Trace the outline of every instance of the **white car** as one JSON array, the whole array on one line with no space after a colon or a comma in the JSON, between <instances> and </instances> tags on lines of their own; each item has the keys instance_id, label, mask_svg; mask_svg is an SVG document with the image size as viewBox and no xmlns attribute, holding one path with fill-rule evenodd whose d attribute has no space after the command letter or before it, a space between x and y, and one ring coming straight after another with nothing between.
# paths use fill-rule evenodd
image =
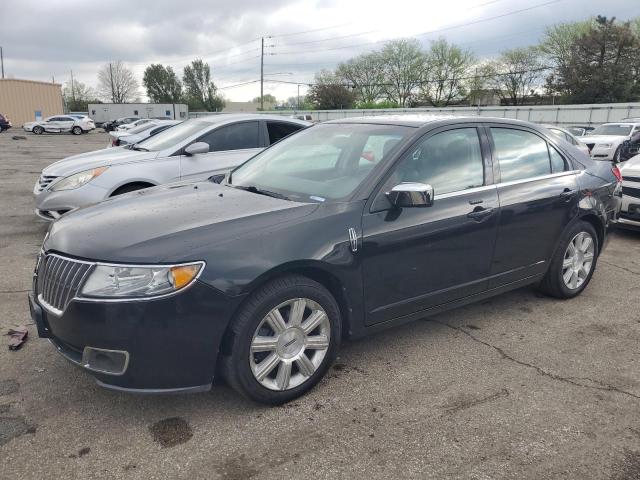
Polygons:
<instances>
[{"instance_id":1,"label":"white car","mask_svg":"<svg viewBox=\"0 0 640 480\"><path fill-rule=\"evenodd\" d=\"M110 140L108 147L114 147L128 145L132 145L140 142L151 136L153 136L170 127L183 122L179 120L152 120L142 124L135 128L128 130L121 131L119 130L109 132Z\"/></svg>"},{"instance_id":2,"label":"white car","mask_svg":"<svg viewBox=\"0 0 640 480\"><path fill-rule=\"evenodd\" d=\"M49 133L55 133L70 132L76 135L80 135L95 129L95 123L87 116L82 117L66 115L50 116L42 121L28 122L23 125L24 131L36 134Z\"/></svg>"},{"instance_id":3,"label":"white car","mask_svg":"<svg viewBox=\"0 0 640 480\"><path fill-rule=\"evenodd\" d=\"M116 128L117 131L125 131L130 130L149 122L153 120L152 119L144 118L135 121L131 123L121 125L117 127Z\"/></svg>"},{"instance_id":4,"label":"white car","mask_svg":"<svg viewBox=\"0 0 640 480\"><path fill-rule=\"evenodd\" d=\"M589 147L591 157L595 159L606 160L619 161L621 150L621 146L624 141L629 139L632 135L640 130L640 122L621 122L617 123L605 123L579 139Z\"/></svg>"},{"instance_id":5,"label":"white car","mask_svg":"<svg viewBox=\"0 0 640 480\"><path fill-rule=\"evenodd\" d=\"M619 226L625 226L640 227L640 155L637 155L623 163L620 169L623 179L622 184L622 191L623 195L621 212L618 220Z\"/></svg>"},{"instance_id":6,"label":"white car","mask_svg":"<svg viewBox=\"0 0 640 480\"><path fill-rule=\"evenodd\" d=\"M589 156L590 151L586 144L579 139L568 130L564 128L553 125L546 125L544 126L560 139L566 141Z\"/></svg>"},{"instance_id":7,"label":"white car","mask_svg":"<svg viewBox=\"0 0 640 480\"><path fill-rule=\"evenodd\" d=\"M179 180L205 180L213 175L223 174L252 157L271 144L312 124L307 122L275 115L249 114L217 114L185 121L130 147L118 147L99 150L69 157L46 167L36 182L33 190L36 207L35 214L47 220L53 220L70 211L102 201L113 196Z\"/></svg>"}]
</instances>

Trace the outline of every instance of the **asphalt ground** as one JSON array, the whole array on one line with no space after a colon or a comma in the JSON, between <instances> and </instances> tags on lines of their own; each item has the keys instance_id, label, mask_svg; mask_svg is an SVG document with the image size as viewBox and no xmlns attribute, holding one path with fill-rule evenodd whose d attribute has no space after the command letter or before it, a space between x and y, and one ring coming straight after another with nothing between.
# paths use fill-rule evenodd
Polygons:
<instances>
[{"instance_id":1,"label":"asphalt ground","mask_svg":"<svg viewBox=\"0 0 640 480\"><path fill-rule=\"evenodd\" d=\"M0 336L0 479L186 478L191 479L315 478L630 479L640 479L640 233L615 232L586 291L577 299L561 301L542 296L530 287L343 345L338 360L326 378L308 395L283 407L269 408L247 402L223 384L208 393L182 396L135 396L101 390L90 376L69 364L29 325L30 338L20 351L8 351L6 337ZM106 146L106 134L36 136L15 130L0 134L0 331L30 322L26 298L35 258L48 224L33 215L32 189L42 167L65 156ZM26 140L13 140L12 135L25 135Z\"/></svg>"}]
</instances>

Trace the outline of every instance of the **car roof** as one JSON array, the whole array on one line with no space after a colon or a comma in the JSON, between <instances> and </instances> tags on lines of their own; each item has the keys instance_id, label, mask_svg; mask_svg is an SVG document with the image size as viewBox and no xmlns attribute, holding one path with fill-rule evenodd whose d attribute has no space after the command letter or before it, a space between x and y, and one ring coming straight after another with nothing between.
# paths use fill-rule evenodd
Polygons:
<instances>
[{"instance_id":1,"label":"car roof","mask_svg":"<svg viewBox=\"0 0 640 480\"><path fill-rule=\"evenodd\" d=\"M405 114L394 114L392 115L383 115L356 117L332 120L323 123L329 124L336 123L348 123L371 124L388 125L405 126L418 128L433 124L461 123L472 122L482 122L501 123L515 125L540 126L530 122L508 118L495 117L473 116L447 115Z\"/></svg>"},{"instance_id":2,"label":"car roof","mask_svg":"<svg viewBox=\"0 0 640 480\"><path fill-rule=\"evenodd\" d=\"M206 116L196 117L195 119L199 121L203 121L211 123L220 124L248 120L270 120L287 122L307 126L312 124L310 122L291 118L286 116L265 114L242 114L220 113L218 114L214 113Z\"/></svg>"}]
</instances>

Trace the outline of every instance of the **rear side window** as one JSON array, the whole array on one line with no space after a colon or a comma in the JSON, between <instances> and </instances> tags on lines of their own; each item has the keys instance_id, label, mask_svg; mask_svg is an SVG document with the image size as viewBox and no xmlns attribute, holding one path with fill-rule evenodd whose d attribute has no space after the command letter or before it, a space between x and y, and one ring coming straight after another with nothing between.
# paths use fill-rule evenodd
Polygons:
<instances>
[{"instance_id":1,"label":"rear side window","mask_svg":"<svg viewBox=\"0 0 640 480\"><path fill-rule=\"evenodd\" d=\"M415 182L433 185L435 195L459 191L484 185L484 171L480 143L476 128L461 128L436 134L422 141L403 158L392 176L393 185L403 182Z\"/></svg>"},{"instance_id":2,"label":"rear side window","mask_svg":"<svg viewBox=\"0 0 640 480\"><path fill-rule=\"evenodd\" d=\"M551 174L551 164L547 142L537 135L526 131L504 128L491 128L495 149L495 153L500 167L501 181L505 182L519 180L544 175Z\"/></svg>"},{"instance_id":3,"label":"rear side window","mask_svg":"<svg viewBox=\"0 0 640 480\"><path fill-rule=\"evenodd\" d=\"M209 144L211 151L224 151L244 149L259 148L260 144L260 136L259 123L256 121L251 121L223 126L214 130L202 138L198 140Z\"/></svg>"},{"instance_id":4,"label":"rear side window","mask_svg":"<svg viewBox=\"0 0 640 480\"><path fill-rule=\"evenodd\" d=\"M267 127L269 138L269 144L272 144L293 133L303 128L301 125L283 122L267 122Z\"/></svg>"}]
</instances>

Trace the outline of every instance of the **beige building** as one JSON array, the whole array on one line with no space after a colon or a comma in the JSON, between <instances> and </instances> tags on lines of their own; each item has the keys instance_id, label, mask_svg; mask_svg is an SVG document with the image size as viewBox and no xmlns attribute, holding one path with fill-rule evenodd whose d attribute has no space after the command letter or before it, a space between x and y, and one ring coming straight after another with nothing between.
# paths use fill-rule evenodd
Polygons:
<instances>
[{"instance_id":1,"label":"beige building","mask_svg":"<svg viewBox=\"0 0 640 480\"><path fill-rule=\"evenodd\" d=\"M26 122L33 121L39 116L45 118L52 115L63 114L63 104L61 88L60 84L18 79L0 79L0 113L8 117L16 129Z\"/></svg>"},{"instance_id":2,"label":"beige building","mask_svg":"<svg viewBox=\"0 0 640 480\"><path fill-rule=\"evenodd\" d=\"M256 113L260 107L260 103L246 102L238 102L226 101L226 105L222 111L224 113ZM272 110L275 106L273 103L264 102L264 110L267 111Z\"/></svg>"}]
</instances>

